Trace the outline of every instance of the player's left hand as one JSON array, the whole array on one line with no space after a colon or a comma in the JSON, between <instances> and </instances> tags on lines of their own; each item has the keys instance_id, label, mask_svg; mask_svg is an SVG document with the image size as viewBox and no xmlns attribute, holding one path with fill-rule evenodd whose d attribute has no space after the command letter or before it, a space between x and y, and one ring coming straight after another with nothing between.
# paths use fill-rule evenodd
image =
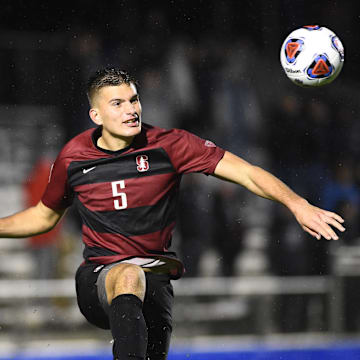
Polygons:
<instances>
[{"instance_id":1,"label":"player's left hand","mask_svg":"<svg viewBox=\"0 0 360 360\"><path fill-rule=\"evenodd\" d=\"M293 214L294 214L296 219L303 229L311 235L319 240L323 237L328 240L338 240L339 238L335 232L333 228L334 228L344 233L345 229L342 225L344 221L341 216L333 212L327 211L312 205L305 200L298 203L292 210Z\"/></svg>"}]
</instances>

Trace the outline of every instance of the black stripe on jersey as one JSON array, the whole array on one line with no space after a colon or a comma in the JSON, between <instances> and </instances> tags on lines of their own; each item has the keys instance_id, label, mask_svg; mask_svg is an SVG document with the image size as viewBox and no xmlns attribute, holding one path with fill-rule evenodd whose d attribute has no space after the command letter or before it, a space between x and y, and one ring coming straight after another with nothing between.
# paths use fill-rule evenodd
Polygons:
<instances>
[{"instance_id":1,"label":"black stripe on jersey","mask_svg":"<svg viewBox=\"0 0 360 360\"><path fill-rule=\"evenodd\" d=\"M108 182L132 178L176 172L168 155L163 148L157 148L149 150L106 158L82 161L75 161L71 162L68 168L68 176L70 187L81 185L95 183ZM146 155L148 158L149 170L141 172L137 171L136 157L140 155Z\"/></svg>"},{"instance_id":2,"label":"black stripe on jersey","mask_svg":"<svg viewBox=\"0 0 360 360\"><path fill-rule=\"evenodd\" d=\"M85 225L95 232L102 233L122 234L128 237L152 233L163 229L176 220L176 208L178 193L176 186L165 196L155 204L150 206L145 206L120 210L106 211L92 211L85 207L77 197L75 199L75 204Z\"/></svg>"}]
</instances>

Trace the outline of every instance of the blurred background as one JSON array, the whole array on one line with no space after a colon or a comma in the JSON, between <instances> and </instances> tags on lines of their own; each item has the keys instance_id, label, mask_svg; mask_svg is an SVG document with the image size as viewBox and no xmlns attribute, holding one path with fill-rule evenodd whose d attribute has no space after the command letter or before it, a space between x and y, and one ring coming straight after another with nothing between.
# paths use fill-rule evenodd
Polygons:
<instances>
[{"instance_id":1,"label":"blurred background","mask_svg":"<svg viewBox=\"0 0 360 360\"><path fill-rule=\"evenodd\" d=\"M34 204L39 200L46 185L51 164L64 143L80 132L92 126L88 116L88 105L84 90L88 76L100 67L115 66L126 69L138 79L143 111L143 121L165 128L181 127L209 140L272 172L315 205L340 213L345 218L347 230L337 242L317 241L304 233L284 207L257 197L238 187L199 174L183 177L178 226L172 245L186 264L187 272L183 279L174 283L176 293L174 346L201 344L235 345L268 342L307 344L344 340L357 342L360 330L359 293L360 278L359 183L360 126L359 117L360 98L358 68L359 60L360 6L359 2L281 0L271 1L260 0L156 1L138 0L57 2L5 0L0 3L0 216L5 216ZM7 359L32 346L39 350L63 348L64 341L75 341L88 349L109 347L110 335L87 324L77 309L73 276L82 259L82 247L78 214L70 209L65 220L52 233L29 239L0 239L0 355ZM345 65L338 79L327 87L307 89L297 87L287 79L280 66L279 50L287 34L301 25L325 25L338 35L345 47Z\"/></svg>"}]
</instances>

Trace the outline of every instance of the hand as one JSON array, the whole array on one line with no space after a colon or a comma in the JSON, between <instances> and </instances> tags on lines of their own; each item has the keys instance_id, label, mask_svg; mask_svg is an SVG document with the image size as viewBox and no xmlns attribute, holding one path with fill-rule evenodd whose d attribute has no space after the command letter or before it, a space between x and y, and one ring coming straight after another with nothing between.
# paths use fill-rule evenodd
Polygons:
<instances>
[{"instance_id":1,"label":"hand","mask_svg":"<svg viewBox=\"0 0 360 360\"><path fill-rule=\"evenodd\" d=\"M339 215L333 212L327 211L312 205L307 202L306 200L302 199L303 201L299 202L292 210L296 218L296 219L303 229L311 235L319 240L323 237L328 240L338 240L338 237L333 228L335 228L342 232L346 229L341 225L344 221Z\"/></svg>"}]
</instances>

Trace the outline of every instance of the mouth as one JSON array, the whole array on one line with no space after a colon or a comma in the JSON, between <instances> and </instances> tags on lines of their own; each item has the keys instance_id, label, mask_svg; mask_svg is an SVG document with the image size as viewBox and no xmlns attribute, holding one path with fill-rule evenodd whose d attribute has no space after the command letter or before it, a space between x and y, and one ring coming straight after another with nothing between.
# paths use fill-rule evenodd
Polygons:
<instances>
[{"instance_id":1,"label":"mouth","mask_svg":"<svg viewBox=\"0 0 360 360\"><path fill-rule=\"evenodd\" d=\"M138 116L134 117L123 122L123 124L128 125L126 126L134 127L139 126L140 122L138 117L136 117Z\"/></svg>"}]
</instances>

